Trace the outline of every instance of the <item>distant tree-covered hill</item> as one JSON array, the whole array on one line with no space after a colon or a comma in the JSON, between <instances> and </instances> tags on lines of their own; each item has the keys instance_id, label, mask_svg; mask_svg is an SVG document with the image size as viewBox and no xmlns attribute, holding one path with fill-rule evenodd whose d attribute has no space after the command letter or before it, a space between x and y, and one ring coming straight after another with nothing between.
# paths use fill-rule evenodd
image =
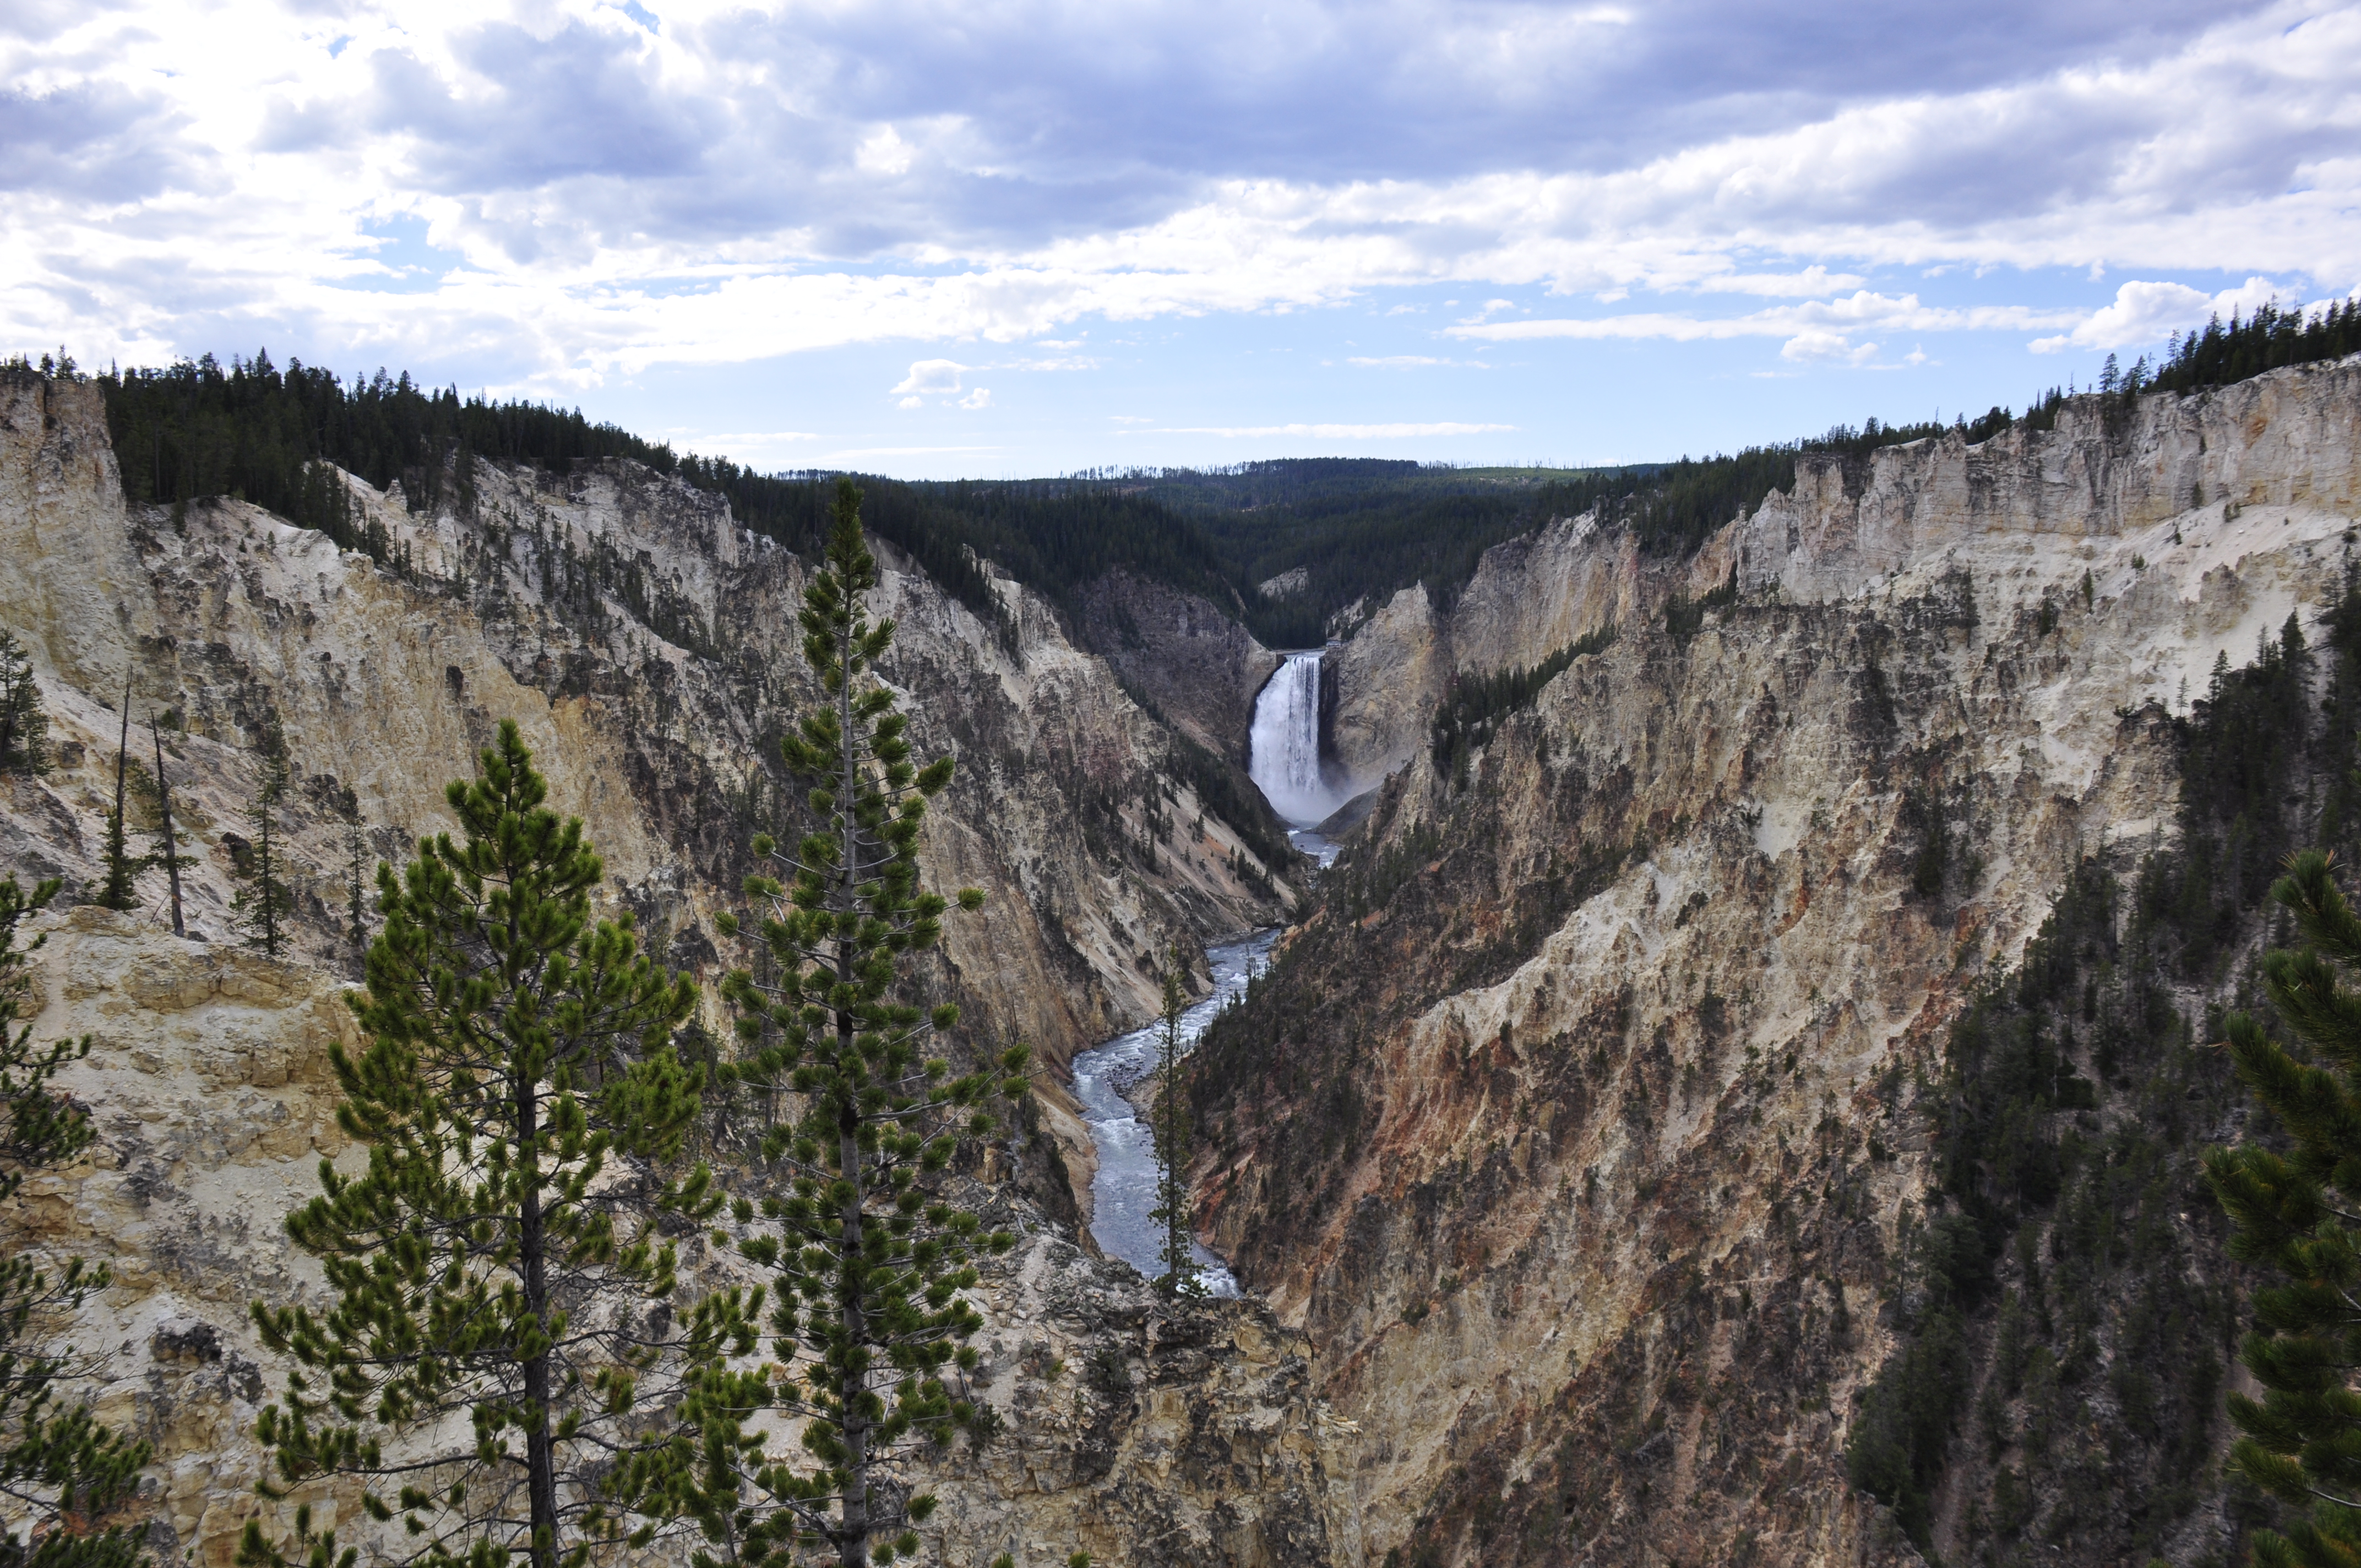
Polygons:
<instances>
[{"instance_id":1,"label":"distant tree-covered hill","mask_svg":"<svg viewBox=\"0 0 2361 1568\"><path fill-rule=\"evenodd\" d=\"M991 562L1065 608L1108 571L1121 567L1213 600L1270 647L1305 646L1323 640L1339 611L1421 583L1445 603L1466 584L1484 551L1555 519L1595 511L1653 554L1681 555L1793 480L1798 454L1828 451L1861 458L1879 447L1958 431L1979 442L2016 425L2049 428L2065 396L2054 387L2019 415L1999 406L1971 423L1839 426L1823 435L1708 457L1591 469L1483 468L1339 457L1258 461L1215 468L1094 470L1048 480L913 482L862 476L865 521L990 621L1001 619L983 563ZM354 380L259 352L251 359L203 359L100 376L126 492L131 500L171 503L233 493L384 559L390 543L360 524L320 464L333 463L383 488L399 479L412 509L471 504L472 456L564 468L577 462L625 457L728 498L740 522L791 549L815 554L823 540L832 473L761 474L725 459L686 453L553 405L471 398L384 372ZM2319 311L2263 310L2179 338L2159 364L2107 368L2098 391L2125 402L2147 390L2194 391L2283 367L2361 352L2361 302ZM1290 586L1267 597L1258 585L1285 576Z\"/></svg>"}]
</instances>

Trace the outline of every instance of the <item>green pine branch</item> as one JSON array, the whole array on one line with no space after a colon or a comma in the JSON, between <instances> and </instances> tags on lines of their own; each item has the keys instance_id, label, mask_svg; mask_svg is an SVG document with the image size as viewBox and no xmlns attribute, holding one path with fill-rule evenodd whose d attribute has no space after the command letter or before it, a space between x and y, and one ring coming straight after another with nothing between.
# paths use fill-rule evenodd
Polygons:
<instances>
[{"instance_id":1,"label":"green pine branch","mask_svg":"<svg viewBox=\"0 0 2361 1568\"><path fill-rule=\"evenodd\" d=\"M288 1217L290 1239L322 1263L335 1302L325 1310L256 1301L252 1314L266 1345L292 1363L282 1397L257 1422L271 1466L259 1489L274 1497L319 1479L354 1477L379 1534L379 1554L404 1564L580 1568L601 1550L653 1540L661 1522L635 1512L610 1482L675 1441L650 1414L680 1398L716 1354L703 1323L672 1324L680 1262L664 1218L708 1219L720 1202L702 1165L666 1179L698 1113L703 1073L678 1061L669 1038L695 1009L696 987L642 952L630 918L594 920L589 897L604 872L578 821L556 817L515 724L504 721L476 777L445 791L463 834L424 840L402 874L378 868L381 930L367 953L367 990L349 996L367 1042L357 1053L332 1047L342 1129L369 1150L366 1171L347 1177L323 1160L320 1195ZM313 1530L306 1512L286 1540L249 1526L239 1560L249 1568L335 1568L358 1549Z\"/></svg>"},{"instance_id":2,"label":"green pine branch","mask_svg":"<svg viewBox=\"0 0 2361 1568\"><path fill-rule=\"evenodd\" d=\"M2361 924L2336 884L2334 857L2313 850L2293 857L2271 896L2292 915L2305 949L2268 953L2262 966L2271 1005L2308 1050L2300 1059L2243 1013L2228 1020L2228 1046L2239 1077L2282 1125L2292 1146L2283 1154L2254 1143L2207 1152L2205 1179L2234 1222L2231 1255L2277 1277L2251 1297L2255 1326L2242 1341L2240 1357L2264 1392L2260 1400L2233 1393L2227 1404L2240 1434L2229 1456L2229 1468L2299 1512L2286 1533L2258 1532L2253 1558L2268 1568L2346 1568L2361 1557L2361 1388L2356 1386L2354 1347L2361 1343L2361 994L2345 979L2361 959Z\"/></svg>"},{"instance_id":3,"label":"green pine branch","mask_svg":"<svg viewBox=\"0 0 2361 1568\"><path fill-rule=\"evenodd\" d=\"M741 1253L774 1274L765 1318L774 1359L755 1371L713 1365L682 1411L696 1457L668 1480L675 1506L698 1521L708 1546L698 1562L776 1567L815 1558L850 1567L913 1553L935 1500L877 1485L901 1459L948 1441L976 1414L963 1379L979 1359L967 1342L983 1321L963 1294L978 1283L977 1259L1014 1245L940 1193L958 1138L994 1132L989 1099L1025 1092L1026 1047L998 1052L984 1068L960 1075L926 1047L959 1019L954 1006L923 1007L906 997L910 959L937 941L949 900L922 887L917 849L928 802L950 782L950 759L917 765L894 695L874 674L894 637L894 622L870 620L862 598L879 579L861 527L859 490L840 483L826 556L799 613L804 652L828 699L782 740L783 762L805 784L815 826L788 854L768 834L755 837L754 852L774 869L747 881L760 915L722 929L750 936L765 962L728 977L742 1053L730 1076L774 1106L792 1094L801 1114L769 1126L762 1149L780 1185L759 1201L736 1200ZM759 1291L714 1305L713 1338L736 1313L752 1321L766 1298ZM780 1420L801 1423L799 1457L774 1449ZM962 909L981 907L981 893L961 892Z\"/></svg>"},{"instance_id":4,"label":"green pine branch","mask_svg":"<svg viewBox=\"0 0 2361 1568\"><path fill-rule=\"evenodd\" d=\"M0 1558L59 1568L136 1568L141 1560L138 1530L104 1521L130 1495L151 1449L97 1421L86 1406L68 1399L63 1386L92 1370L82 1360L51 1348L65 1320L112 1281L108 1269L76 1256L53 1264L12 1244L0 1252L0 1494L10 1500L12 1527L0 1531ZM20 1022L33 1003L29 958L47 936L17 947L19 923L49 905L61 885L52 878L25 894L13 875L0 879L0 1202L14 1200L31 1171L60 1168L77 1159L94 1136L87 1115L52 1087L57 1073L90 1052L91 1036L36 1045L31 1024Z\"/></svg>"}]
</instances>

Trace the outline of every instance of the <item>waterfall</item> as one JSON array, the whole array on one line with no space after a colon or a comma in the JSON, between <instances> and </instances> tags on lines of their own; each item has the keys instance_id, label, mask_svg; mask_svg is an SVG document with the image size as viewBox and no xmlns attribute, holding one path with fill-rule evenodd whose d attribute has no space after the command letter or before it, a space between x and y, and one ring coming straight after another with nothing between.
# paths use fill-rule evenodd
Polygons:
<instances>
[{"instance_id":1,"label":"waterfall","mask_svg":"<svg viewBox=\"0 0 2361 1568\"><path fill-rule=\"evenodd\" d=\"M1329 782L1320 752L1319 718L1322 652L1290 653L1257 697L1250 731L1249 775L1281 818L1302 829L1312 828L1344 805L1345 796Z\"/></svg>"}]
</instances>

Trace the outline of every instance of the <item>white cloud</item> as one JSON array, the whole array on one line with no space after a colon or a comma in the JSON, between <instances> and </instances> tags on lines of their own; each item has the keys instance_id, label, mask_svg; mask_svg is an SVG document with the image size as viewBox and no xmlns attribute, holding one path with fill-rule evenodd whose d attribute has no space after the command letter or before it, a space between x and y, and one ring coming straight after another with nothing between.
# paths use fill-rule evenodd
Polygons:
<instances>
[{"instance_id":1,"label":"white cloud","mask_svg":"<svg viewBox=\"0 0 2361 1568\"><path fill-rule=\"evenodd\" d=\"M957 407L977 411L992 406L992 395L989 389L980 387L957 400Z\"/></svg>"},{"instance_id":2,"label":"white cloud","mask_svg":"<svg viewBox=\"0 0 2361 1568\"><path fill-rule=\"evenodd\" d=\"M1697 281L1692 287L1701 291L1735 292L1773 297L1816 297L1860 287L1866 280L1859 274L1841 272L1831 273L1825 265L1816 264L1793 274L1750 274L1733 273L1711 275Z\"/></svg>"},{"instance_id":3,"label":"white cloud","mask_svg":"<svg viewBox=\"0 0 2361 1568\"><path fill-rule=\"evenodd\" d=\"M889 394L956 393L961 389L961 376L968 367L948 359L928 359L913 362L903 380L889 389Z\"/></svg>"},{"instance_id":4,"label":"white cloud","mask_svg":"<svg viewBox=\"0 0 2361 1568\"><path fill-rule=\"evenodd\" d=\"M881 126L861 141L855 152L854 166L868 174L891 177L899 176L908 171L915 155L914 149L899 137L893 126Z\"/></svg>"},{"instance_id":5,"label":"white cloud","mask_svg":"<svg viewBox=\"0 0 2361 1568\"><path fill-rule=\"evenodd\" d=\"M1556 318L1458 326L1444 329L1449 336L1492 341L1521 341L1550 338L1697 341L1771 336L1821 342L1849 332L1905 330L1927 331L2029 330L2080 323L2084 313L2015 306L1929 307L1915 294L1893 296L1862 290L1845 299L1770 308L1738 317L1708 317L1685 313L1642 313L1588 318Z\"/></svg>"},{"instance_id":6,"label":"white cloud","mask_svg":"<svg viewBox=\"0 0 2361 1568\"><path fill-rule=\"evenodd\" d=\"M2185 285L2166 281L2129 281L2119 286L2114 302L2090 314L2069 333L2037 340L2031 345L2036 352L2050 353L2071 347L2114 349L2147 346L2183 329L2201 326L2213 315L2227 320L2235 313L2251 313L2255 307L2281 297L2281 291L2266 277L2250 277L2244 285L2210 295Z\"/></svg>"},{"instance_id":7,"label":"white cloud","mask_svg":"<svg viewBox=\"0 0 2361 1568\"><path fill-rule=\"evenodd\" d=\"M1246 427L1173 427L1124 433L1208 434L1232 438L1298 437L1350 440L1389 440L1509 432L1521 428L1511 424L1444 422L1400 423L1295 423Z\"/></svg>"},{"instance_id":8,"label":"white cloud","mask_svg":"<svg viewBox=\"0 0 2361 1568\"><path fill-rule=\"evenodd\" d=\"M1774 81L1743 60L1750 28L1824 27L1809 16L1716 15L1729 47L1700 60L1649 9L1574 14L1408 5L1351 18L1312 3L1219 9L1236 27L1128 11L1054 25L1028 0L947 30L911 5L750 8L730 0L677 0L653 33L598 0L340 0L332 27L308 0L129 1L56 13L56 27L0 29L0 144L9 148L9 199L0 208L0 347L69 342L86 361L295 343L331 363L481 363L500 391L577 389L654 366L734 363L858 343L1076 343L1071 326L1312 307L1413 286L1491 301L1466 336L1698 339L1963 331L2041 334L2051 347L2134 346L2206 315L2221 297L2179 284L2125 284L2099 313L1997 303L1912 308L1872 320L1709 310L1716 295L1840 306L1881 267L1982 274L1970 299L2007 302L2020 269L2267 275L2316 294L2361 279L2361 7L2280 1L2243 11L2157 0L2136 33L2064 5L2027 9L1987 44L1968 29L1951 46L1916 20ZM1651 293L1686 308L1567 322L1493 322L1515 288L1608 303ZM1207 114L1238 93L1265 93L1302 152L1274 165L1256 113ZM1916 62L1864 89L1866 62L1890 48ZM1230 38L1251 39L1257 68L1241 75Z\"/></svg>"},{"instance_id":9,"label":"white cloud","mask_svg":"<svg viewBox=\"0 0 2361 1568\"><path fill-rule=\"evenodd\" d=\"M1428 356L1408 355L1378 356L1348 356L1346 363L1363 367L1442 367L1491 368L1481 361L1455 359Z\"/></svg>"},{"instance_id":10,"label":"white cloud","mask_svg":"<svg viewBox=\"0 0 2361 1568\"><path fill-rule=\"evenodd\" d=\"M1878 345L1873 343L1854 345L1845 334L1814 327L1791 337L1781 348L1781 356L1791 361L1808 363L1841 362L1857 367L1873 363Z\"/></svg>"}]
</instances>

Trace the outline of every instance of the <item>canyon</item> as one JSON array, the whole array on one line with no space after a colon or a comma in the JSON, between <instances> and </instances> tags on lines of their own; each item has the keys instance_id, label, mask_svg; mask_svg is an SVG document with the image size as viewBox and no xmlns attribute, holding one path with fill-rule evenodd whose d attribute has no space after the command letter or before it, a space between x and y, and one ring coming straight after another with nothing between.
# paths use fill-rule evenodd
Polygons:
<instances>
[{"instance_id":1,"label":"canyon","mask_svg":"<svg viewBox=\"0 0 2361 1568\"><path fill-rule=\"evenodd\" d=\"M1973 447L1957 433L1850 458L1799 455L1795 481L1681 562L1576 518L1493 552L1451 605L1405 589L1337 651L1332 748L1355 773L1391 776L1312 919L1289 935L1265 1004L1204 1049L1194 1102L1211 1145L1197 1168L1217 1250L1319 1348L1322 1393L1365 1431L1353 1475L1367 1538L1422 1562L1900 1562L1918 1553L1845 1474L1846 1416L1902 1337L1911 1222L1939 1211L1928 1137L1943 1115L1948 1026L2024 952L2078 861L2132 870L2175 835L2180 718L2221 658L2235 665L2343 592L2361 479L2361 369L2349 363L2131 407L2070 402L2051 430L2018 429ZM1454 774L1429 748L1424 724L1454 676L1529 665L1612 627L1611 645L1576 660ZM2214 1561L2235 1533L2218 1506L2188 1513L2158 1555ZM1998 1549L1958 1497L1937 1534L1947 1561ZM2113 1561L2114 1543L2069 1538L2030 1548L2055 1561ZM1923 882L1929 827L1972 855Z\"/></svg>"},{"instance_id":2,"label":"canyon","mask_svg":"<svg viewBox=\"0 0 2361 1568\"><path fill-rule=\"evenodd\" d=\"M924 838L928 881L987 893L983 917L952 922L929 977L978 1042L1030 1039L1041 1070L1027 1128L961 1164L961 1191L1025 1239L985 1279L983 1388L1001 1430L939 1467L935 1560L1165 1563L1912 1563L1923 1555L1894 1509L1852 1484L1845 1448L1867 1390L1913 1331L1914 1241L1936 1217L1948 1031L1984 988L2017 964L2081 863L2131 873L2179 831L2180 730L2213 677L2343 592L2361 489L2361 365L2337 362L2189 396L2069 400L2050 426L1796 459L1796 479L1679 558L1590 516L1558 518L1487 554L1466 584L1411 586L1363 611L1284 698L1306 802L1376 794L1326 873L1206 796L1204 766L1245 779L1287 661L1205 597L1115 573L1065 606L995 571L996 625L888 549L874 608L900 628L888 675L908 700L918 752L960 762ZM357 969L340 919L348 812L379 858L447 825L440 789L511 717L607 860L606 899L707 985L735 962L714 921L749 870L748 838L792 811L774 739L812 695L792 619L809 564L738 525L722 499L618 458L554 471L482 460L433 509L341 478L401 551L383 565L232 498L164 508L125 501L97 388L15 372L0 378L0 620L30 648L59 756L49 777L0 780L0 863L22 879L60 876L36 1035L96 1037L68 1082L101 1129L88 1162L28 1187L23 1219L44 1245L112 1255L120 1280L83 1327L98 1409L159 1444L139 1505L159 1559L225 1565L256 1511L253 1415L282 1376L247 1325L247 1300L319 1288L278 1230L320 1158L346 1159L325 1059ZM1065 1080L1072 1057L1153 1013L1160 958L1278 926L1272 970L1207 1030L1191 1077L1202 1234L1247 1290L1241 1301L1167 1304L1090 1242L1093 1143ZM186 844L190 942L170 936L153 874L129 916L90 906L128 673L136 723L156 717ZM284 825L303 872L293 951L270 960L239 948L228 902L266 734L297 764ZM1587 648L1464 754L1438 755L1430 727L1455 680L1533 665ZM2180 1565L2221 1559L2240 1528L2218 1487L2161 1526L2155 1554ZM1997 1539L1964 1481L1937 1497L1929 1551L1970 1562ZM2111 1537L2066 1533L2042 1561L2113 1561ZM2192 1222L2190 1269L2213 1279L2219 1247Z\"/></svg>"},{"instance_id":3,"label":"canyon","mask_svg":"<svg viewBox=\"0 0 2361 1568\"><path fill-rule=\"evenodd\" d=\"M93 1405L159 1445L143 1503L167 1561L233 1562L260 1468L252 1423L284 1376L247 1322L248 1301L321 1288L316 1266L289 1252L279 1229L323 1157L356 1157L336 1128L327 1044L354 1036L339 994L358 974L343 927L347 803L365 826L368 857L403 861L415 837L453 828L442 793L506 718L518 720L561 810L580 814L606 865L602 911L632 914L651 948L706 982L708 1035L727 1032L711 984L728 966L713 919L753 867L747 841L787 809L774 738L818 690L800 656L794 615L809 566L733 526L724 504L629 464L563 475L480 464L472 505L423 512L349 479L356 502L397 541L395 570L232 499L137 510L125 504L95 386L0 376L0 619L32 652L57 761L48 777L0 779L0 855L21 883L58 876L68 884L41 959L37 1037L91 1032L95 1049L62 1080L100 1123L86 1166L40 1179L26 1203L33 1235L50 1249L113 1257L121 1282L80 1331L105 1367ZM1015 1547L1027 1563L1131 1538L1168 1540L1172 1562L1205 1541L1261 1541L1267 1516L1235 1476L1264 1475L1256 1496L1323 1497L1321 1439L1301 1343L1250 1303L1172 1319L1133 1275L1084 1251L1093 1146L1062 1081L1072 1051L1142 1019L1159 1001L1162 954L1269 924L1286 906L1291 866L1267 866L1169 770L1173 736L1126 694L1106 663L1070 643L1039 598L1004 579L1002 630L888 554L873 607L900 626L888 676L915 696L914 743L960 762L924 841L928 881L987 892L986 918L950 921L930 984L962 1005L972 1039L1030 1041L1041 1073L1030 1128L983 1161L1028 1243L985 1289L1007 1299L983 1374L1009 1418L1003 1442L959 1460L973 1477L938 1527L961 1561ZM137 734L156 716L182 851L187 942L170 934L160 872L143 878L141 911L121 916L82 902L99 872L127 673ZM285 746L295 779L280 817L298 902L289 951L276 961L245 951L231 920L235 870L268 736ZM1323 1537L1318 1518L1268 1522L1298 1561ZM1104 1369L1129 1359L1140 1389L1117 1398Z\"/></svg>"}]
</instances>

